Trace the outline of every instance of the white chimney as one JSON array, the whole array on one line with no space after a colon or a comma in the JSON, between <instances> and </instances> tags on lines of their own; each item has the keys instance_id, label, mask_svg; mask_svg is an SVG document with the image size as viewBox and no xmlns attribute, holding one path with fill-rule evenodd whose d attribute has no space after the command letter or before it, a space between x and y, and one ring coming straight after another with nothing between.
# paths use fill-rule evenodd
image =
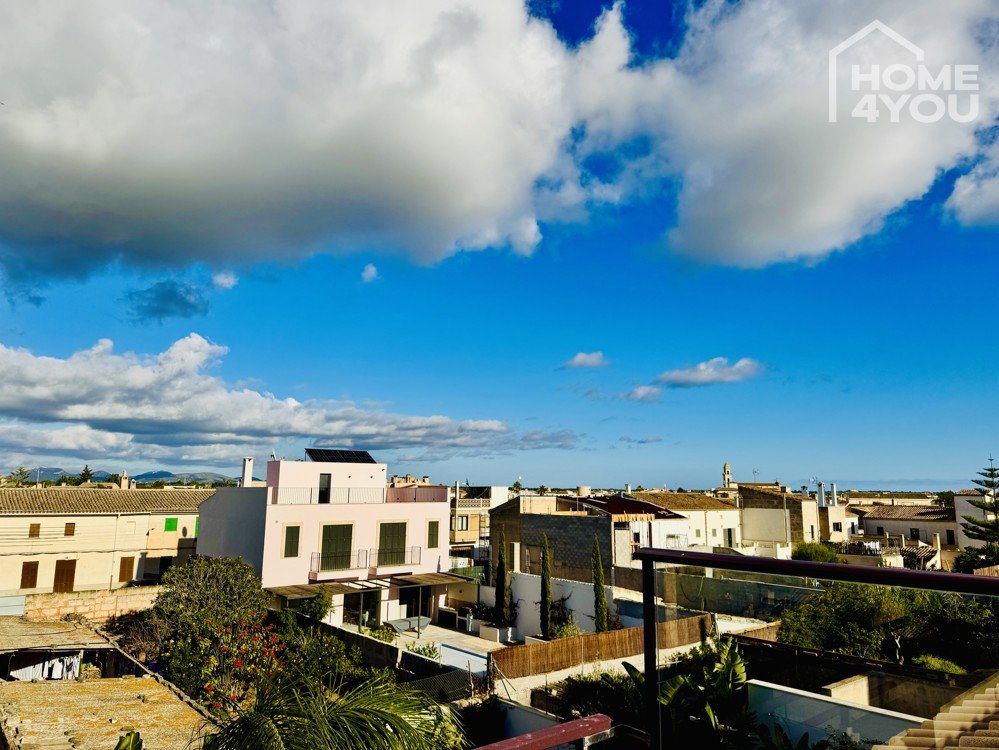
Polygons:
<instances>
[{"instance_id":1,"label":"white chimney","mask_svg":"<svg viewBox=\"0 0 999 750\"><path fill-rule=\"evenodd\" d=\"M838 505L838 501L837 488L835 483L831 483L831 492L830 504L833 508Z\"/></svg>"},{"instance_id":2,"label":"white chimney","mask_svg":"<svg viewBox=\"0 0 999 750\"><path fill-rule=\"evenodd\" d=\"M817 491L818 507L826 507L825 486L824 482L817 482Z\"/></svg>"},{"instance_id":3,"label":"white chimney","mask_svg":"<svg viewBox=\"0 0 999 750\"><path fill-rule=\"evenodd\" d=\"M630 483L626 483L625 488L625 494L631 495L632 491L632 486Z\"/></svg>"},{"instance_id":4,"label":"white chimney","mask_svg":"<svg viewBox=\"0 0 999 750\"><path fill-rule=\"evenodd\" d=\"M252 486L253 476L253 457L245 457L243 460L243 465L240 486L245 488Z\"/></svg>"}]
</instances>

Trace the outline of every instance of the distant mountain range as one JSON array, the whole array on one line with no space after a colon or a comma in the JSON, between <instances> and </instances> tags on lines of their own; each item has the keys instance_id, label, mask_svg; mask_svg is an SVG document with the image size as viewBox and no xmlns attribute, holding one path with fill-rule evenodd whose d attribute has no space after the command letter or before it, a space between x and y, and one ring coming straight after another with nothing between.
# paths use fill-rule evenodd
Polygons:
<instances>
[{"instance_id":1,"label":"distant mountain range","mask_svg":"<svg viewBox=\"0 0 999 750\"><path fill-rule=\"evenodd\" d=\"M176 473L165 470L158 470L141 473L133 477L139 484L161 481L168 483L185 483L196 482L201 483L222 482L232 478L221 474L212 472L198 472ZM37 467L27 469L28 476L30 481L57 481L63 477L79 475L79 471L72 472L61 468L51 467ZM102 482L110 479L113 473L103 470L94 469L92 481Z\"/></svg>"},{"instance_id":2,"label":"distant mountain range","mask_svg":"<svg viewBox=\"0 0 999 750\"><path fill-rule=\"evenodd\" d=\"M79 475L79 469L75 472L53 467L35 467L26 469L29 479L33 481L56 481L63 477ZM111 477L111 473L103 470L93 470L93 481L106 481Z\"/></svg>"},{"instance_id":3,"label":"distant mountain range","mask_svg":"<svg viewBox=\"0 0 999 750\"><path fill-rule=\"evenodd\" d=\"M174 473L164 470L145 472L132 477L139 483L146 483L158 481L163 481L167 483L186 483L193 482L202 483L223 482L234 478L214 472L198 472Z\"/></svg>"}]
</instances>

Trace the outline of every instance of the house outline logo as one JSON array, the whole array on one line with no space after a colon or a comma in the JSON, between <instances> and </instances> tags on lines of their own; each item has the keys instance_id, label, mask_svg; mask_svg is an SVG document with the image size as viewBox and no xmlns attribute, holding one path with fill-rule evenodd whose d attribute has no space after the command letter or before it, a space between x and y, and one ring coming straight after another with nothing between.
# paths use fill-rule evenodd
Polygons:
<instances>
[{"instance_id":1,"label":"house outline logo","mask_svg":"<svg viewBox=\"0 0 999 750\"><path fill-rule=\"evenodd\" d=\"M882 21L876 19L830 50L829 55L829 89L828 93L829 113L829 122L833 123L838 122L838 94L837 90L838 76L838 58L842 53L867 37L875 31L879 31L900 46L911 52L918 62L923 62L925 58L924 50L899 34Z\"/></svg>"}]
</instances>

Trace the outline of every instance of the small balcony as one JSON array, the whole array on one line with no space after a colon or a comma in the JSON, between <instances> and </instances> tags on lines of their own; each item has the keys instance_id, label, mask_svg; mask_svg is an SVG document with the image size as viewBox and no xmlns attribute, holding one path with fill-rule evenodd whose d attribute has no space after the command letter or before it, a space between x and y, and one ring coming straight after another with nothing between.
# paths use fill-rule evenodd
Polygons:
<instances>
[{"instance_id":1,"label":"small balcony","mask_svg":"<svg viewBox=\"0 0 999 750\"><path fill-rule=\"evenodd\" d=\"M370 567L382 567L420 564L422 548L418 546L399 548L374 548L369 551L368 559Z\"/></svg>"},{"instance_id":2,"label":"small balcony","mask_svg":"<svg viewBox=\"0 0 999 750\"><path fill-rule=\"evenodd\" d=\"M348 570L368 568L368 550L362 549L341 553L324 553L318 552L312 553L310 572L310 578L314 580L325 573Z\"/></svg>"}]
</instances>

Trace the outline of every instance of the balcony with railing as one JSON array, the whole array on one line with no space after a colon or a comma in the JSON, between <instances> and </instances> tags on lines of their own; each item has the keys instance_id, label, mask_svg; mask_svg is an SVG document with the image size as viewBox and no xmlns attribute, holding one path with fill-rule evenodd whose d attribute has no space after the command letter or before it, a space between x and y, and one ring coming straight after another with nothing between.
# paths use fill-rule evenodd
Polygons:
<instances>
[{"instance_id":1,"label":"balcony with railing","mask_svg":"<svg viewBox=\"0 0 999 750\"><path fill-rule=\"evenodd\" d=\"M422 548L418 546L410 547L373 548L369 552L368 560L371 567L382 567L408 565L416 565L420 563L421 559Z\"/></svg>"},{"instance_id":2,"label":"balcony with railing","mask_svg":"<svg viewBox=\"0 0 999 750\"><path fill-rule=\"evenodd\" d=\"M314 581L321 578L322 574L341 571L368 568L368 550L361 549L348 552L338 553L328 553L314 552L311 559L310 576Z\"/></svg>"},{"instance_id":3,"label":"balcony with railing","mask_svg":"<svg viewBox=\"0 0 999 750\"><path fill-rule=\"evenodd\" d=\"M294 505L317 505L372 504L414 502L448 502L447 487L416 487L394 488L372 487L279 487L268 487L269 504Z\"/></svg>"}]
</instances>

